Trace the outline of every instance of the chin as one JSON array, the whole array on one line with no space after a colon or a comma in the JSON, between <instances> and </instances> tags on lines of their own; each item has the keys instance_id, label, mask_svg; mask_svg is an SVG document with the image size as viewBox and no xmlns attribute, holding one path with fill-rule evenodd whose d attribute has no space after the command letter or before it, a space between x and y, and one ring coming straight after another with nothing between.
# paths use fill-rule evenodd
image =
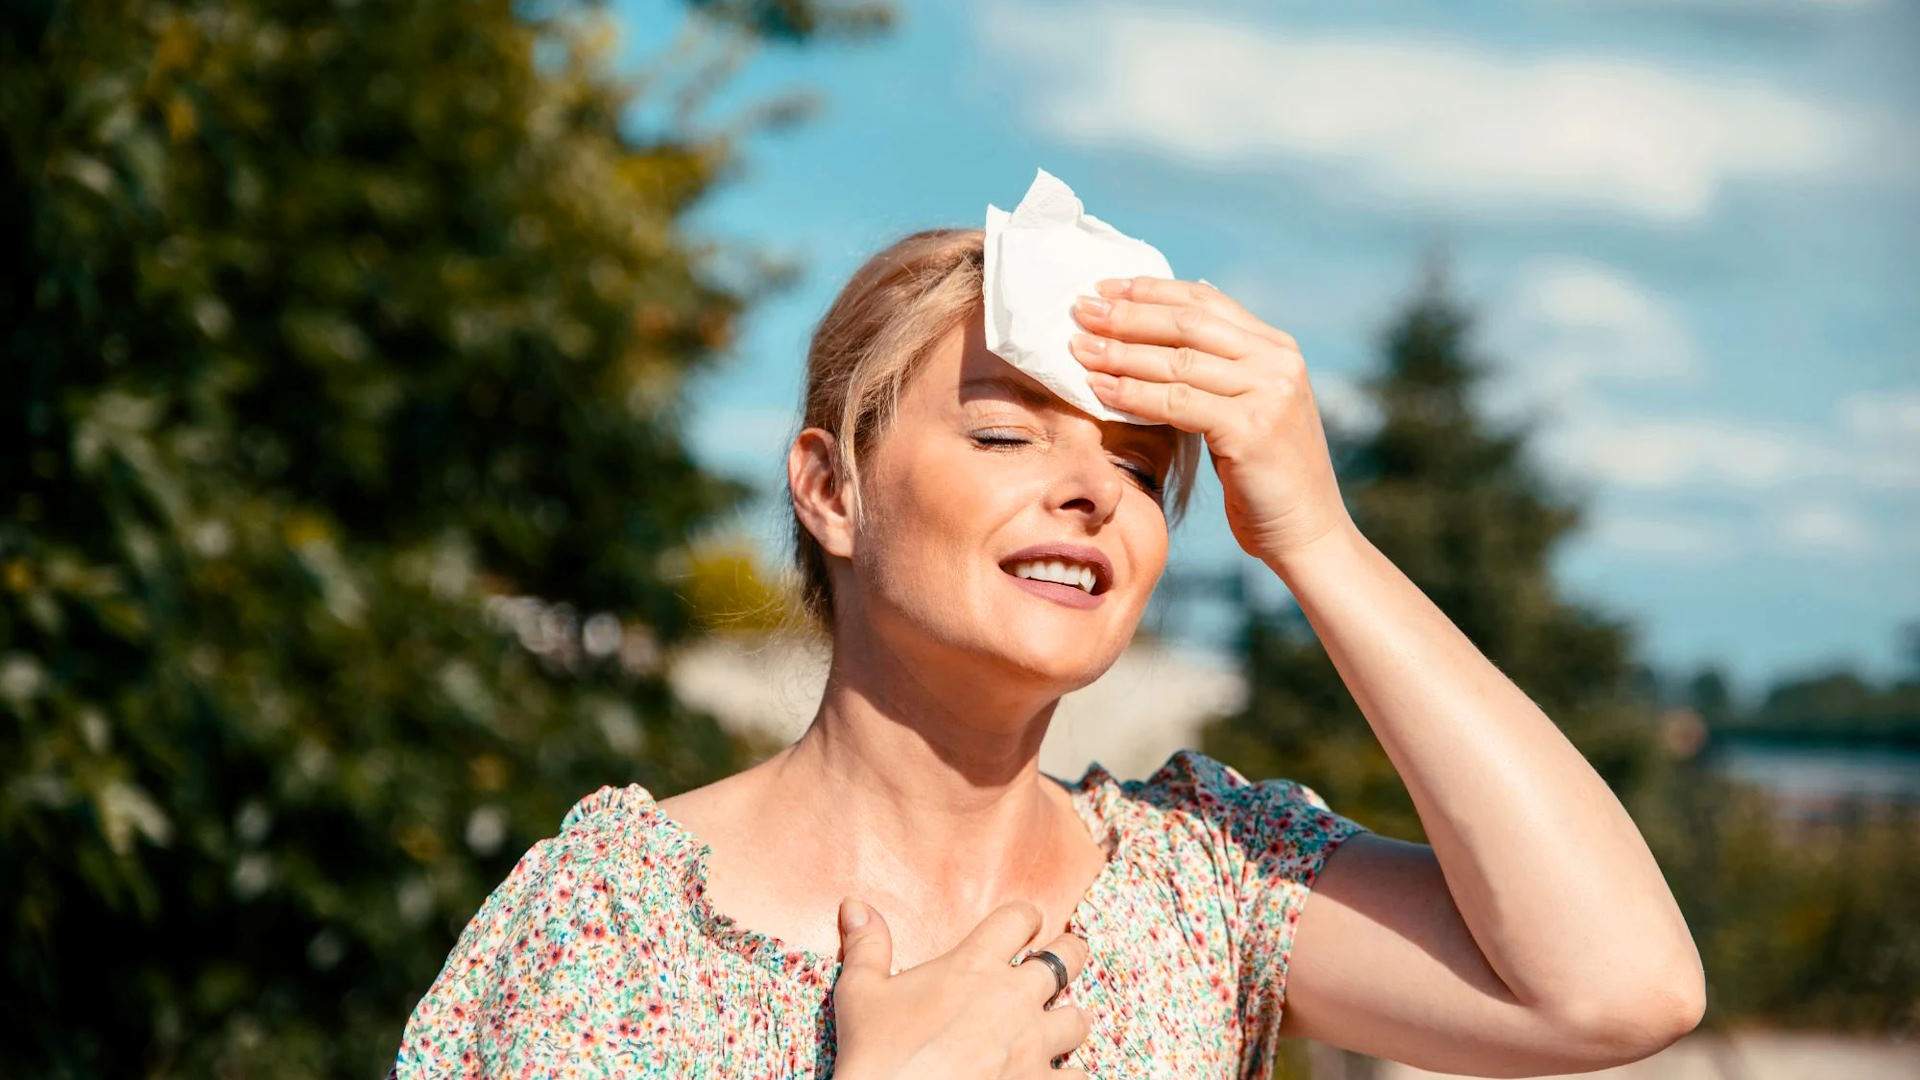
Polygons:
<instances>
[{"instance_id":1,"label":"chin","mask_svg":"<svg viewBox=\"0 0 1920 1080\"><path fill-rule=\"evenodd\" d=\"M1123 640L1103 648L1094 642L1063 642L1060 638L1044 634L1041 627L1033 627L1023 632L997 634L994 638L998 653L1023 672L1054 687L1062 694L1090 685L1113 666L1127 643Z\"/></svg>"}]
</instances>

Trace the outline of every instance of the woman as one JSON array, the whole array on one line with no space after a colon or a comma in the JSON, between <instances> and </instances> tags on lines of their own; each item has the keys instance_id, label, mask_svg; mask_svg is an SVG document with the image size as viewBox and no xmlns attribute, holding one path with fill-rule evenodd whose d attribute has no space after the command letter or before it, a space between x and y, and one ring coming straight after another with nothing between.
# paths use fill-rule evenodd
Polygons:
<instances>
[{"instance_id":1,"label":"woman","mask_svg":"<svg viewBox=\"0 0 1920 1080\"><path fill-rule=\"evenodd\" d=\"M407 1076L654 1076L1026 1077L1057 1071L1105 1078L1267 1076L1280 1035L1303 1036L1440 1071L1505 1076L1589 1070L1650 1055L1695 1026L1703 1010L1703 974L1688 929L1632 820L1556 727L1360 534L1344 509L1298 345L1212 287L1151 277L1108 282L1076 311L1086 331L1072 344L1105 402L1162 425L1096 421L983 348L980 229L942 229L910 235L863 265L822 320L811 345L803 429L789 447L788 472L805 606L834 644L827 686L812 725L793 746L731 778L659 801L638 784L591 795L530 852L475 917L407 1027L396 1072ZM1291 780L1254 782L1198 752L1180 750L1148 780L1119 782L1096 762L1076 784L1041 774L1036 759L1058 698L1104 673L1131 638L1167 557L1168 521L1184 508L1202 440L1222 481L1232 535L1290 587L1411 792L1432 846L1374 835Z\"/></svg>"}]
</instances>

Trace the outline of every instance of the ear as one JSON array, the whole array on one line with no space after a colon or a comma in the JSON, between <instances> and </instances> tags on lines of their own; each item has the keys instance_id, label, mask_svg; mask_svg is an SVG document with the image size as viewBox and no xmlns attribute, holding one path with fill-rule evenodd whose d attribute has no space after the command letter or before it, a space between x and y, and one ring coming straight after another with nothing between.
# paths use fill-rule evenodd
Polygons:
<instances>
[{"instance_id":1,"label":"ear","mask_svg":"<svg viewBox=\"0 0 1920 1080\"><path fill-rule=\"evenodd\" d=\"M821 428L809 426L798 435L789 450L788 465L789 486L796 515L827 554L844 558L852 558L854 532L848 487L841 482L833 434Z\"/></svg>"}]
</instances>

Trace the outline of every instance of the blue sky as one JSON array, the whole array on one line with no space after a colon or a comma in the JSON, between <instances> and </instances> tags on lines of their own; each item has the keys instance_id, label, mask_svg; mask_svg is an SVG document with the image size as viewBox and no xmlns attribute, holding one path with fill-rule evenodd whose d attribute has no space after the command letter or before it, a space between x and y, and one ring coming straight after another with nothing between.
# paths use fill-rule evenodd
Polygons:
<instances>
[{"instance_id":1,"label":"blue sky","mask_svg":"<svg viewBox=\"0 0 1920 1080\"><path fill-rule=\"evenodd\" d=\"M1367 420L1354 382L1376 366L1379 327L1412 288L1422 254L1444 244L1457 290L1478 312L1476 345L1496 369L1482 403L1491 416L1545 416L1534 453L1551 477L1586 497L1587 527L1558 551L1554 571L1567 591L1633 622L1642 655L1668 669L1718 662L1749 692L1773 678L1846 662L1878 675L1903 666L1898 627L1920 617L1920 350L1911 327L1920 293L1920 6L1895 0L1547 0L1449 3L959 4L905 1L895 33L859 44L756 50L699 116L716 127L757 101L802 89L818 95L823 111L799 126L746 139L743 170L701 206L691 224L703 235L760 246L803 264L802 282L754 310L724 367L696 384L688 427L704 460L779 494L810 330L848 274L873 251L913 228L982 222L988 202L1011 209L1041 166L1071 184L1092 213L1160 247L1180 277L1206 277L1300 341L1321 408L1352 424ZM1175 566L1263 570L1234 545L1210 474L1174 543ZM621 0L622 54L634 65L690 54L683 6L670 0ZM782 504L769 497L740 523L779 560ZM1192 641L1216 640L1221 614L1197 607L1156 617Z\"/></svg>"}]
</instances>

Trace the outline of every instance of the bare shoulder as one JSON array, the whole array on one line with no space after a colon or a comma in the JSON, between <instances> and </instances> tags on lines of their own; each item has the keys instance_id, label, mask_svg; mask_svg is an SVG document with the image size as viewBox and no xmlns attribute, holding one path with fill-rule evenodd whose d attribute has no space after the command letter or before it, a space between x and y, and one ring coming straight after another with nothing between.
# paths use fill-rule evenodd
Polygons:
<instances>
[{"instance_id":1,"label":"bare shoulder","mask_svg":"<svg viewBox=\"0 0 1920 1080\"><path fill-rule=\"evenodd\" d=\"M657 800L657 806L662 812L703 841L714 843L737 835L754 787L751 768L695 788Z\"/></svg>"},{"instance_id":2,"label":"bare shoulder","mask_svg":"<svg viewBox=\"0 0 1920 1080\"><path fill-rule=\"evenodd\" d=\"M822 872L819 846L789 814L769 813L764 776L756 767L658 801L658 808L708 849L705 871L705 891L710 905L738 925L769 936L786 948L800 948L832 956L840 947L835 915L840 885Z\"/></svg>"}]
</instances>

